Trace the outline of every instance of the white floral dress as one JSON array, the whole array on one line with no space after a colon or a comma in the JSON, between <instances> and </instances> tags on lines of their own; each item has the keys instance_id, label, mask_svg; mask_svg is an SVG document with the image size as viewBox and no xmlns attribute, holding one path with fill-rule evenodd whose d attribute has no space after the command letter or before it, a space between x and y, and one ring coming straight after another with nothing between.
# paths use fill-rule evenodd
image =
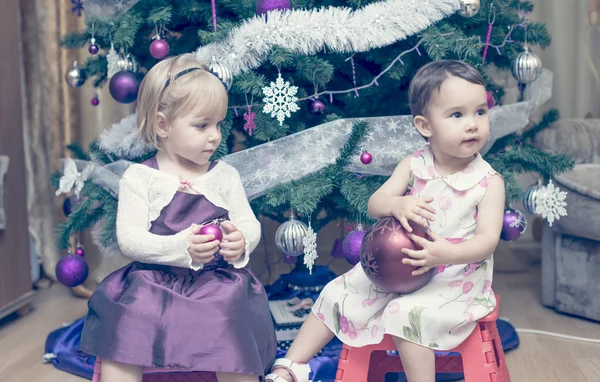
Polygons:
<instances>
[{"instance_id":1,"label":"white floral dress","mask_svg":"<svg viewBox=\"0 0 600 382\"><path fill-rule=\"evenodd\" d=\"M380 342L386 333L438 350L450 350L462 343L470 334L476 325L476 321L488 315L495 307L495 296L491 288L493 269L493 256L491 255L479 263L439 266L436 274L426 286L410 294L402 295L380 291L367 278L360 263L346 273L333 280L324 288L312 309L314 314L330 328L344 343L357 347ZM453 243L459 243L474 237L477 217L477 206L484 196L490 178L497 172L478 154L474 160L462 170L452 175L440 176L435 170L433 156L428 145L412 154L411 165L413 184L409 194L422 197L429 196L434 197L433 206L437 211L435 220L430 225L431 229Z\"/></svg>"}]
</instances>

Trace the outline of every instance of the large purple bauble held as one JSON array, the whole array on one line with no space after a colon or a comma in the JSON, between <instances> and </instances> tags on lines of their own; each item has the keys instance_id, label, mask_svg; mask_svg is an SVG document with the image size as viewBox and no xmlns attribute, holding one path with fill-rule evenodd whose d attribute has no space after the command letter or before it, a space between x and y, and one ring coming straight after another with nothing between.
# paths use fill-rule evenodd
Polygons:
<instances>
[{"instance_id":1,"label":"large purple bauble held","mask_svg":"<svg viewBox=\"0 0 600 382\"><path fill-rule=\"evenodd\" d=\"M291 9L291 0L257 0L256 5L256 10L257 14L265 14L273 10L287 10Z\"/></svg>"},{"instance_id":2,"label":"large purple bauble held","mask_svg":"<svg viewBox=\"0 0 600 382\"><path fill-rule=\"evenodd\" d=\"M214 240L221 242L223 238L223 233L219 225L213 224L207 224L200 229L199 234L204 235L214 235L215 239Z\"/></svg>"},{"instance_id":3,"label":"large purple bauble held","mask_svg":"<svg viewBox=\"0 0 600 382\"><path fill-rule=\"evenodd\" d=\"M128 104L134 102L137 98L140 82L138 75L136 73L129 71L120 71L111 78L109 85L109 90L112 97L117 101L124 104Z\"/></svg>"},{"instance_id":4,"label":"large purple bauble held","mask_svg":"<svg viewBox=\"0 0 600 382\"><path fill-rule=\"evenodd\" d=\"M503 221L503 225L501 233L500 238L505 241L513 241L519 238L526 232L527 226L527 222L526 217L521 211L513 209L506 209L504 213Z\"/></svg>"},{"instance_id":5,"label":"large purple bauble held","mask_svg":"<svg viewBox=\"0 0 600 382\"><path fill-rule=\"evenodd\" d=\"M60 283L68 287L74 287L80 285L87 279L89 270L86 262L83 257L71 254L62 258L56 265L55 270L56 277Z\"/></svg>"},{"instance_id":6,"label":"large purple bauble held","mask_svg":"<svg viewBox=\"0 0 600 382\"><path fill-rule=\"evenodd\" d=\"M361 256L361 245L364 237L366 233L362 228L358 228L347 235L343 242L343 251L344 257L351 265L355 265L360 262Z\"/></svg>"},{"instance_id":7,"label":"large purple bauble held","mask_svg":"<svg viewBox=\"0 0 600 382\"><path fill-rule=\"evenodd\" d=\"M431 280L435 273L435 268L421 275L413 276L412 272L419 267L403 264L402 260L408 256L402 252L402 248L417 249L422 249L410 239L398 220L392 217L387 217L379 220L366 232L361 248L361 265L367 277L375 286L384 291L393 293L404 294L413 292L423 287ZM425 230L417 225L410 223L416 236L426 237Z\"/></svg>"}]
</instances>

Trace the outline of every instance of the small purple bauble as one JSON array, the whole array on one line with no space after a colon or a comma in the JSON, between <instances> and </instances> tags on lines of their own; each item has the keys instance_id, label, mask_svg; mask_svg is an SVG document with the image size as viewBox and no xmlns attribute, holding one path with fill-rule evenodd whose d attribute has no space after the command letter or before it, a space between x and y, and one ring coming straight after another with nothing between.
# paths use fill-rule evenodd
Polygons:
<instances>
[{"instance_id":1,"label":"small purple bauble","mask_svg":"<svg viewBox=\"0 0 600 382\"><path fill-rule=\"evenodd\" d=\"M209 224L204 226L200 229L199 234L204 235L214 235L215 239L213 240L222 241L223 237L223 233L221 229L218 225L213 224Z\"/></svg>"},{"instance_id":2,"label":"small purple bauble","mask_svg":"<svg viewBox=\"0 0 600 382\"><path fill-rule=\"evenodd\" d=\"M100 105L98 104L100 103L98 97L93 97L91 101L91 104L94 106Z\"/></svg>"},{"instance_id":3,"label":"small purple bauble","mask_svg":"<svg viewBox=\"0 0 600 382\"><path fill-rule=\"evenodd\" d=\"M95 55L99 52L99 48L98 45L94 44L93 44L88 47L89 54Z\"/></svg>"},{"instance_id":4,"label":"small purple bauble","mask_svg":"<svg viewBox=\"0 0 600 382\"><path fill-rule=\"evenodd\" d=\"M291 0L257 0L256 5L256 10L257 14L265 14L273 10L287 10L291 9Z\"/></svg>"},{"instance_id":5,"label":"small purple bauble","mask_svg":"<svg viewBox=\"0 0 600 382\"><path fill-rule=\"evenodd\" d=\"M419 268L402 262L408 256L401 252L403 248L418 250L422 249L419 245L411 240L398 220L392 217L387 217L379 220L367 230L361 246L361 265L368 279L379 289L387 292L403 294L413 292L425 286L432 278L436 271L435 267L425 273L417 276L412 275L413 271ZM427 237L424 229L414 223L410 223L414 234L421 237Z\"/></svg>"},{"instance_id":6,"label":"small purple bauble","mask_svg":"<svg viewBox=\"0 0 600 382\"><path fill-rule=\"evenodd\" d=\"M149 50L151 55L156 59L162 59L168 56L168 55L170 51L170 47L167 41L162 39L155 39L150 45L150 46Z\"/></svg>"},{"instance_id":7,"label":"small purple bauble","mask_svg":"<svg viewBox=\"0 0 600 382\"><path fill-rule=\"evenodd\" d=\"M353 231L347 235L343 242L343 250L344 258L352 265L356 265L360 260L361 244L366 232L361 228L357 228L357 230Z\"/></svg>"},{"instance_id":8,"label":"small purple bauble","mask_svg":"<svg viewBox=\"0 0 600 382\"><path fill-rule=\"evenodd\" d=\"M316 115L320 115L324 113L326 109L326 107L325 103L318 99L309 102L309 112Z\"/></svg>"},{"instance_id":9,"label":"small purple bauble","mask_svg":"<svg viewBox=\"0 0 600 382\"><path fill-rule=\"evenodd\" d=\"M136 73L129 71L120 71L111 78L109 85L109 90L112 97L117 101L124 104L128 104L134 102L137 98L140 82L138 75Z\"/></svg>"},{"instance_id":10,"label":"small purple bauble","mask_svg":"<svg viewBox=\"0 0 600 382\"><path fill-rule=\"evenodd\" d=\"M527 222L526 217L521 211L513 209L506 209L504 213L503 221L503 225L500 237L502 240L509 241L513 241L517 239L523 235L526 231L527 227Z\"/></svg>"},{"instance_id":11,"label":"small purple bauble","mask_svg":"<svg viewBox=\"0 0 600 382\"><path fill-rule=\"evenodd\" d=\"M495 102L492 92L488 91L487 94L487 101L488 109L494 108Z\"/></svg>"},{"instance_id":12,"label":"small purple bauble","mask_svg":"<svg viewBox=\"0 0 600 382\"><path fill-rule=\"evenodd\" d=\"M68 287L74 287L83 283L87 278L89 270L86 262L83 257L71 254L62 258L56 265L55 271L58 281L62 284Z\"/></svg>"},{"instance_id":13,"label":"small purple bauble","mask_svg":"<svg viewBox=\"0 0 600 382\"><path fill-rule=\"evenodd\" d=\"M82 257L85 255L84 249L82 247L78 247L77 249L76 247L75 254Z\"/></svg>"},{"instance_id":14,"label":"small purple bauble","mask_svg":"<svg viewBox=\"0 0 600 382\"><path fill-rule=\"evenodd\" d=\"M371 163L373 158L372 159L372 155L368 152L366 151L362 153L360 159L363 164L367 165Z\"/></svg>"}]
</instances>

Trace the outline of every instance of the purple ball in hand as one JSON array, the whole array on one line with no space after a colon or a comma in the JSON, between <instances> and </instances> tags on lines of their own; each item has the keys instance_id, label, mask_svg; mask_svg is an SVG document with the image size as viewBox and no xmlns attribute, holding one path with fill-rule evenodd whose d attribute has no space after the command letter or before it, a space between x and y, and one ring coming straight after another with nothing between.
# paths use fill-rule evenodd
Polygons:
<instances>
[{"instance_id":1,"label":"purple ball in hand","mask_svg":"<svg viewBox=\"0 0 600 382\"><path fill-rule=\"evenodd\" d=\"M422 249L419 245L412 241L398 220L392 217L388 217L379 220L366 232L361 248L361 265L367 277L375 286L384 291L393 293L404 294L413 292L425 286L435 274L436 267L423 274L413 277L412 272L420 267L401 263L403 259L409 257L401 251L404 247L415 250ZM414 234L421 237L427 237L424 229L411 222Z\"/></svg>"},{"instance_id":2,"label":"purple ball in hand","mask_svg":"<svg viewBox=\"0 0 600 382\"><path fill-rule=\"evenodd\" d=\"M74 287L83 283L87 278L89 270L86 262L83 257L71 254L62 258L57 264L55 268L56 277L60 283L68 287Z\"/></svg>"},{"instance_id":3,"label":"purple ball in hand","mask_svg":"<svg viewBox=\"0 0 600 382\"><path fill-rule=\"evenodd\" d=\"M214 235L215 239L213 240L222 241L223 237L223 233L219 225L213 224L209 224L202 227L199 232L200 235Z\"/></svg>"}]
</instances>

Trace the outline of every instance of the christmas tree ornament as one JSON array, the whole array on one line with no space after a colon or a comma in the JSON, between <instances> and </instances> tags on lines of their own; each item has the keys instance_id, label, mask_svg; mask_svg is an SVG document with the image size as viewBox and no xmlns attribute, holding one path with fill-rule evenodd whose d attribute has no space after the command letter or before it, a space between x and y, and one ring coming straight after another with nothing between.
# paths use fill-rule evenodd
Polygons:
<instances>
[{"instance_id":1,"label":"christmas tree ornament","mask_svg":"<svg viewBox=\"0 0 600 382\"><path fill-rule=\"evenodd\" d=\"M344 258L352 265L356 265L360 261L361 247L362 242L366 232L363 228L362 224L358 224L355 230L349 233L344 240L342 246L342 250Z\"/></svg>"},{"instance_id":2,"label":"christmas tree ornament","mask_svg":"<svg viewBox=\"0 0 600 382\"><path fill-rule=\"evenodd\" d=\"M513 241L519 238L526 232L527 228L527 222L526 217L521 211L514 209L509 208L504 210L503 224L501 233L500 238L505 241Z\"/></svg>"},{"instance_id":3,"label":"christmas tree ornament","mask_svg":"<svg viewBox=\"0 0 600 382\"><path fill-rule=\"evenodd\" d=\"M262 15L274 10L278 10L282 11L291 9L291 0L257 0L256 5L256 14Z\"/></svg>"},{"instance_id":4,"label":"christmas tree ornament","mask_svg":"<svg viewBox=\"0 0 600 382\"><path fill-rule=\"evenodd\" d=\"M131 71L120 71L112 77L109 83L109 90L112 97L120 103L127 104L136 101L140 84L140 80L137 74Z\"/></svg>"},{"instance_id":5,"label":"christmas tree ornament","mask_svg":"<svg viewBox=\"0 0 600 382\"><path fill-rule=\"evenodd\" d=\"M531 52L527 46L525 46L525 50L517 55L511 65L511 70L514 77L519 83L528 84L536 80L542 72L543 67L541 59L535 54Z\"/></svg>"},{"instance_id":6,"label":"christmas tree ornament","mask_svg":"<svg viewBox=\"0 0 600 382\"><path fill-rule=\"evenodd\" d=\"M199 232L200 235L214 235L215 238L213 240L219 241L219 242L223 240L223 232L218 222L212 222L210 223L202 226Z\"/></svg>"},{"instance_id":7,"label":"christmas tree ornament","mask_svg":"<svg viewBox=\"0 0 600 382\"><path fill-rule=\"evenodd\" d=\"M308 109L311 114L317 115L321 115L325 112L326 108L326 106L324 102L317 98L318 99L310 100L308 104Z\"/></svg>"},{"instance_id":8,"label":"christmas tree ornament","mask_svg":"<svg viewBox=\"0 0 600 382\"><path fill-rule=\"evenodd\" d=\"M217 61L213 58L209 66L209 70L214 74L221 80L225 87L228 92L230 90L233 82L233 76L229 68Z\"/></svg>"},{"instance_id":9,"label":"christmas tree ornament","mask_svg":"<svg viewBox=\"0 0 600 382\"><path fill-rule=\"evenodd\" d=\"M262 99L265 104L263 108L263 113L268 114L273 118L276 117L279 122L280 126L282 126L285 118L291 118L291 113L299 110L299 106L295 103L299 100L296 96L298 89L296 86L291 86L289 82L283 80L280 72L279 71L277 80L274 82L271 81L270 86L263 87L263 94L266 96Z\"/></svg>"},{"instance_id":10,"label":"christmas tree ornament","mask_svg":"<svg viewBox=\"0 0 600 382\"><path fill-rule=\"evenodd\" d=\"M80 18L84 10L84 5L82 0L71 0L71 12L78 15L76 16Z\"/></svg>"},{"instance_id":11,"label":"christmas tree ornament","mask_svg":"<svg viewBox=\"0 0 600 382\"><path fill-rule=\"evenodd\" d=\"M82 256L75 255L70 253L70 254L60 259L55 268L55 273L57 278L60 283L68 287L74 287L83 283L87 278L89 271L88 265Z\"/></svg>"},{"instance_id":12,"label":"christmas tree ornament","mask_svg":"<svg viewBox=\"0 0 600 382\"><path fill-rule=\"evenodd\" d=\"M304 251L304 245L303 240L308 232L308 226L304 223L295 219L292 211L288 221L281 224L278 228L275 235L275 242L280 251L286 256L292 256L294 257L302 255Z\"/></svg>"},{"instance_id":13,"label":"christmas tree ornament","mask_svg":"<svg viewBox=\"0 0 600 382\"><path fill-rule=\"evenodd\" d=\"M493 95L491 91L489 91L486 93L487 97L487 101L488 109L490 109L494 107L495 105L495 101Z\"/></svg>"},{"instance_id":14,"label":"christmas tree ornament","mask_svg":"<svg viewBox=\"0 0 600 382\"><path fill-rule=\"evenodd\" d=\"M139 64L133 55L129 54L125 54L127 55L119 55L119 58L116 63L118 71L129 71L134 73L138 73L139 69Z\"/></svg>"},{"instance_id":15,"label":"christmas tree ornament","mask_svg":"<svg viewBox=\"0 0 600 382\"><path fill-rule=\"evenodd\" d=\"M363 151L360 157L360 161L364 164L367 165L371 163L373 158L372 157L372 156L367 150Z\"/></svg>"},{"instance_id":16,"label":"christmas tree ornament","mask_svg":"<svg viewBox=\"0 0 600 382\"><path fill-rule=\"evenodd\" d=\"M122 58L117 52L114 47L114 45L111 41L111 46L108 53L105 55L107 62L107 78L110 80L114 74L121 70L118 64Z\"/></svg>"},{"instance_id":17,"label":"christmas tree ornament","mask_svg":"<svg viewBox=\"0 0 600 382\"><path fill-rule=\"evenodd\" d=\"M567 216L566 203L567 192L561 190L553 184L551 179L547 185L539 188L536 193L535 202L535 213L545 219L546 219L550 227L553 225L554 221L558 220L563 216Z\"/></svg>"},{"instance_id":18,"label":"christmas tree ornament","mask_svg":"<svg viewBox=\"0 0 600 382\"><path fill-rule=\"evenodd\" d=\"M243 115L244 120L245 120L244 129L251 137L256 129L256 124L255 122L256 114L249 105L247 110Z\"/></svg>"},{"instance_id":19,"label":"christmas tree ornament","mask_svg":"<svg viewBox=\"0 0 600 382\"><path fill-rule=\"evenodd\" d=\"M538 192L541 187L541 183L539 182L529 187L524 196L523 203L524 208L529 214L534 215L536 210L536 199Z\"/></svg>"},{"instance_id":20,"label":"christmas tree ornament","mask_svg":"<svg viewBox=\"0 0 600 382\"><path fill-rule=\"evenodd\" d=\"M170 51L170 47L167 41L162 38L158 35L154 37L154 41L150 44L149 51L152 57L159 60L167 57Z\"/></svg>"},{"instance_id":21,"label":"christmas tree ornament","mask_svg":"<svg viewBox=\"0 0 600 382\"><path fill-rule=\"evenodd\" d=\"M87 76L83 68L79 67L77 61L74 61L73 67L68 70L65 75L65 80L69 87L75 88L81 86L86 82Z\"/></svg>"},{"instance_id":22,"label":"christmas tree ornament","mask_svg":"<svg viewBox=\"0 0 600 382\"><path fill-rule=\"evenodd\" d=\"M312 274L312 269L315 262L318 256L316 248L317 239L317 235L312 228L310 221L309 222L308 229L303 239L304 251L303 250L304 256L303 261L309 270L309 274Z\"/></svg>"},{"instance_id":23,"label":"christmas tree ornament","mask_svg":"<svg viewBox=\"0 0 600 382\"><path fill-rule=\"evenodd\" d=\"M99 48L97 44L96 45L96 40L93 36L90 41L90 45L88 48L89 53L93 55L95 55L99 52Z\"/></svg>"},{"instance_id":24,"label":"christmas tree ornament","mask_svg":"<svg viewBox=\"0 0 600 382\"><path fill-rule=\"evenodd\" d=\"M75 253L78 257L79 256L83 257L85 254L85 252L82 245L79 243L78 243L76 248Z\"/></svg>"},{"instance_id":25,"label":"christmas tree ornament","mask_svg":"<svg viewBox=\"0 0 600 382\"><path fill-rule=\"evenodd\" d=\"M474 16L479 12L480 8L480 0L459 0L459 8L458 12L461 16L466 18L470 18Z\"/></svg>"},{"instance_id":26,"label":"christmas tree ornament","mask_svg":"<svg viewBox=\"0 0 600 382\"><path fill-rule=\"evenodd\" d=\"M90 100L92 101L90 101L93 106L98 106L100 102L98 97L97 95L95 96Z\"/></svg>"},{"instance_id":27,"label":"christmas tree ornament","mask_svg":"<svg viewBox=\"0 0 600 382\"><path fill-rule=\"evenodd\" d=\"M73 195L70 196L64 200L62 207L63 212L66 217L68 217L72 212L75 207L79 204L80 200L77 196Z\"/></svg>"},{"instance_id":28,"label":"christmas tree ornament","mask_svg":"<svg viewBox=\"0 0 600 382\"><path fill-rule=\"evenodd\" d=\"M413 292L425 286L432 278L436 271L436 267L423 274L415 276L411 273L420 267L403 264L403 259L409 257L401 251L405 248L416 250L423 249L411 240L398 220L392 217L388 217L378 220L366 233L361 248L361 265L368 279L377 287L385 292L404 294ZM427 237L424 229L417 225L410 223L414 234L421 237Z\"/></svg>"}]
</instances>

